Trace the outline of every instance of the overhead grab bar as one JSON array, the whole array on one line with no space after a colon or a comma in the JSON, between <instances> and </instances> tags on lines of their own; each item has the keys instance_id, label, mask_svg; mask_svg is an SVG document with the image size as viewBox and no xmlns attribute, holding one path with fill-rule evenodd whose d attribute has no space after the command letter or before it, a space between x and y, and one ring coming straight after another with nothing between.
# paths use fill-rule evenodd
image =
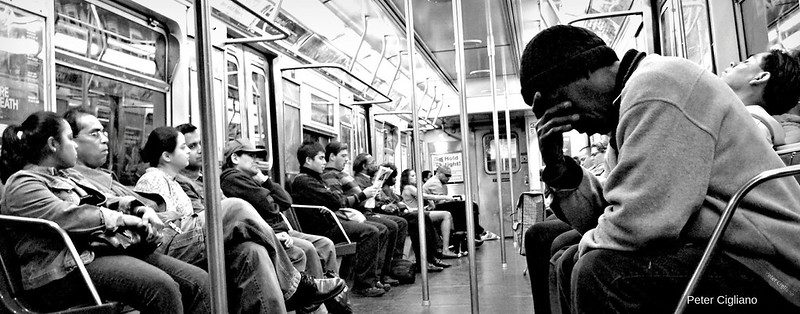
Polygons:
<instances>
[{"instance_id":1,"label":"overhead grab bar","mask_svg":"<svg viewBox=\"0 0 800 314\"><path fill-rule=\"evenodd\" d=\"M239 0L229 0L264 22L271 27L279 32L280 34L269 35L253 37L227 39L223 43L224 45L242 43L265 42L275 41L288 38L289 33L282 26L275 24L273 20L261 13L256 11ZM273 13L277 12L280 6L277 6Z\"/></svg>"},{"instance_id":2,"label":"overhead grab bar","mask_svg":"<svg viewBox=\"0 0 800 314\"><path fill-rule=\"evenodd\" d=\"M369 16L364 14L363 19L363 26L364 28L358 45L354 55L353 56L348 68L348 71L352 71L364 42L367 35L368 25L368 20Z\"/></svg>"},{"instance_id":3,"label":"overhead grab bar","mask_svg":"<svg viewBox=\"0 0 800 314\"><path fill-rule=\"evenodd\" d=\"M402 62L402 58L398 58L398 61L395 72L389 85L389 88L386 94L390 94L393 89L394 82L398 79L397 78ZM404 54L408 54L406 50L402 50L396 54L387 58L388 59L394 58L394 57L398 56L398 57Z\"/></svg>"}]
</instances>

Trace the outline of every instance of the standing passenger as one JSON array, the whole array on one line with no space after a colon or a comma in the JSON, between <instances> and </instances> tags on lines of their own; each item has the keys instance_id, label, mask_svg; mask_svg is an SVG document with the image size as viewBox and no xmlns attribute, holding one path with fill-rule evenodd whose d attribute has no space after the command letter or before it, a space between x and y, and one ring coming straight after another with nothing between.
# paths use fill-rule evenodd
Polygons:
<instances>
[{"instance_id":1,"label":"standing passenger","mask_svg":"<svg viewBox=\"0 0 800 314\"><path fill-rule=\"evenodd\" d=\"M72 132L66 121L53 112L40 111L31 115L19 126L8 126L2 135L2 166L0 170L5 187L2 209L2 214L51 220L78 239L98 230L112 231L124 226L135 227L147 226L151 233L164 225L153 210L130 202L115 210L89 204L80 204L82 196L91 195L105 200L102 194L83 182L73 181L63 172L76 164L77 154ZM138 258L126 255L97 255L88 249L79 252L91 279L103 299L122 302L146 313L210 313L209 279L207 274L201 269L160 253L154 253ZM86 290L74 288L83 286L83 280L61 239L53 233L25 232L18 231L10 234L20 263L21 280L25 292L41 310L54 311L90 301ZM92 135L102 139L105 134L97 132ZM76 247L85 248L87 243L76 243Z\"/></svg>"},{"instance_id":2,"label":"standing passenger","mask_svg":"<svg viewBox=\"0 0 800 314\"><path fill-rule=\"evenodd\" d=\"M740 186L760 172L785 166L765 141L760 141L756 127L741 102L722 80L688 60L650 55L631 50L619 62L614 51L592 32L583 28L559 25L544 30L529 42L523 53L520 74L523 98L539 119L536 125L544 167L542 178L553 196L552 210L561 213L572 226L584 233L580 243L563 254L557 264L558 286L562 308L577 313L659 313L676 305L681 295L727 202ZM769 181L753 190L740 205L700 286L696 296L735 296L758 302L750 305L731 305L743 311L791 313L800 310L800 197L800 187L792 177ZM596 177L562 154L563 132L574 130L589 134L610 134L608 157L610 172L604 185L600 185ZM714 297L714 304L691 306L700 312L732 309Z\"/></svg>"}]
</instances>

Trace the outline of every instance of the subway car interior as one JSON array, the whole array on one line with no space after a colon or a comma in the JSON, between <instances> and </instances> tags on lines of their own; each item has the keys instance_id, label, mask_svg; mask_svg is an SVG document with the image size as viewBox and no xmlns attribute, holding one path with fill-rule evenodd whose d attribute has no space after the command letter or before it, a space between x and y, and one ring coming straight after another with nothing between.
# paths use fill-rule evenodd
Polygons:
<instances>
[{"instance_id":1,"label":"subway car interior","mask_svg":"<svg viewBox=\"0 0 800 314\"><path fill-rule=\"evenodd\" d=\"M466 204L473 202L477 215L463 214L466 228L449 236L455 256L437 261L448 266L427 268L418 261L429 259L425 237L419 240L422 250L414 250L411 239L399 242L400 259L418 264L410 283L394 286L381 297L366 297L353 293L352 255L360 244L348 238L352 252L337 249L341 275L349 289L341 293L351 313L533 313L531 282L523 241L525 230L551 213L546 204L536 117L520 95L520 61L527 42L543 30L556 25L580 26L594 32L621 57L629 50L688 59L715 75L755 54L772 49L792 50L800 47L800 2L791 0L226 0L0 0L0 132L40 111L62 114L77 107L94 116L101 126L95 135L107 141L107 158L100 167L122 186L134 188L152 165L144 147L154 130L189 123L200 129L205 209L205 243L212 313L228 312L234 303L226 278L223 214L216 209L227 192L217 179L232 158L227 147L233 140L248 139L251 151L264 152L256 162L260 175L289 191L308 167L298 155L306 143L345 144L342 173L356 177L364 167L357 157L366 152L376 165L394 165L397 184L387 188L402 196L405 183L422 190L425 169L445 178L444 192ZM2 313L45 313L25 298L26 283L14 242L26 229L2 211L2 225ZM563 153L583 161L595 158L591 146L610 141L607 135L564 132ZM72 309L77 312L108 313L141 311L125 304L103 307L111 301L85 277L94 301ZM65 258L72 260L82 252L76 236L61 223L47 226L62 233ZM312 229L303 222L302 205L283 213L292 228ZM293 308L288 305L273 312L338 313L334 308ZM775 145L781 155L791 162L797 149ZM406 168L420 181L403 182ZM83 266L69 268L86 276Z\"/></svg>"}]
</instances>

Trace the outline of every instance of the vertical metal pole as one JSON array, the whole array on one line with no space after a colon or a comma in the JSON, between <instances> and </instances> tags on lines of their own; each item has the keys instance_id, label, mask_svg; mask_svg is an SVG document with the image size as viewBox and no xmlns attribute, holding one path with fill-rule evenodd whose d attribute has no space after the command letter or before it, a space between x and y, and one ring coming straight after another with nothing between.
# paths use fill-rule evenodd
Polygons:
<instances>
[{"instance_id":1,"label":"vertical metal pole","mask_svg":"<svg viewBox=\"0 0 800 314\"><path fill-rule=\"evenodd\" d=\"M416 86L414 65L415 45L415 37L413 13L413 0L405 0L406 36L406 41L408 54L409 74L409 78L411 86L410 97L413 131L414 159L416 170L415 169L417 180L416 184L417 192L418 228L420 255L417 262L420 267L422 278L422 306L430 306L429 287L427 269L427 248L425 228L424 209L424 202L421 176L420 171L422 163L419 144L421 137L420 138L419 118L417 108ZM402 58L398 58L398 65L400 65Z\"/></svg>"},{"instance_id":2,"label":"vertical metal pole","mask_svg":"<svg viewBox=\"0 0 800 314\"><path fill-rule=\"evenodd\" d=\"M224 256L222 226L222 217L219 211L221 200L220 194L219 175L216 147L215 113L214 109L212 61L210 35L210 6L208 0L195 0L194 6L196 25L196 47L199 89L199 101L202 105L200 110L203 147L203 176L214 179L204 180L205 196L204 204L206 208L206 251L209 261L208 268L211 284L212 313L224 313L228 312L227 301Z\"/></svg>"},{"instance_id":3,"label":"vertical metal pole","mask_svg":"<svg viewBox=\"0 0 800 314\"><path fill-rule=\"evenodd\" d=\"M511 118L509 113L508 92L508 81L506 73L508 73L506 67L505 54L501 54L501 59L503 71L504 94L505 112L505 126L507 137L507 145L508 155L507 155L509 183L509 194L510 208L513 212L515 209L514 179L513 178L513 167L512 158L514 158L513 149L512 135L510 123Z\"/></svg>"},{"instance_id":4,"label":"vertical metal pole","mask_svg":"<svg viewBox=\"0 0 800 314\"><path fill-rule=\"evenodd\" d=\"M503 164L501 154L501 140L499 136L499 121L497 105L497 93L495 55L495 46L493 34L491 11L491 0L485 0L485 8L487 28L487 52L489 60L490 81L490 85L493 109L492 113L493 125L493 134L495 141L495 152L496 180L499 216L499 237L501 257L501 263L503 268L507 268L506 251L504 239L504 215L502 195L502 168Z\"/></svg>"},{"instance_id":5,"label":"vertical metal pole","mask_svg":"<svg viewBox=\"0 0 800 314\"><path fill-rule=\"evenodd\" d=\"M471 162L468 150L471 146L469 145L468 110L467 106L466 81L466 68L464 54L463 27L461 0L453 0L452 5L453 11L456 51L456 67L458 75L460 103L460 126L462 143L463 167L462 165L465 190L465 206L467 229L468 258L469 262L470 286L471 313L475 314L479 313L478 285L477 278L477 269L475 253L475 238L474 217L472 207L473 202L472 197L470 168Z\"/></svg>"}]
</instances>

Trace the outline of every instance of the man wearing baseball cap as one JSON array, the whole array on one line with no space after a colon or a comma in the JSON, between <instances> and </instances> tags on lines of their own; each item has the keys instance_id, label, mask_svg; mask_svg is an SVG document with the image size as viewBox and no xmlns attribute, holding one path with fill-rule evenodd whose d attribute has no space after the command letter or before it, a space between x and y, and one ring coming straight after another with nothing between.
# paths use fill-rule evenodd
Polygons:
<instances>
[{"instance_id":1,"label":"man wearing baseball cap","mask_svg":"<svg viewBox=\"0 0 800 314\"><path fill-rule=\"evenodd\" d=\"M785 166L768 144L760 138L755 125L739 99L722 80L688 60L628 51L621 60L597 35L584 28L561 25L543 30L528 43L521 58L520 78L523 98L538 118L536 126L544 168L542 178L553 197L551 207L556 214L583 234L580 244L566 251L555 265L561 308L575 313L663 312L681 302L690 302L690 308L701 312L731 310L718 296L738 296L750 303L731 305L742 311L797 312L800 307L800 194L800 187L792 177L770 181L751 191L739 207L695 296L686 301L679 299L727 202L740 186L760 172ZM590 173L562 153L563 133L571 130L610 135L607 161L611 172L603 185ZM701 296L710 297L710 303L694 304Z\"/></svg>"},{"instance_id":2,"label":"man wearing baseball cap","mask_svg":"<svg viewBox=\"0 0 800 314\"><path fill-rule=\"evenodd\" d=\"M317 278L323 278L325 273L338 274L339 265L336 260L335 245L331 240L325 237L291 230L280 214L281 210L286 210L292 206L292 198L281 186L262 173L257 161L263 160L267 155L266 150L257 148L246 138L240 138L226 143L224 153L225 158L220 183L224 194L228 197L234 197L243 199L253 205L262 217L274 230L277 236L285 246L300 248L304 253L305 259L301 260L295 265L307 273Z\"/></svg>"},{"instance_id":3,"label":"man wearing baseball cap","mask_svg":"<svg viewBox=\"0 0 800 314\"><path fill-rule=\"evenodd\" d=\"M452 176L452 170L447 164L439 164L436 169L434 176L423 184L423 191L425 194L440 195L449 195L447 184ZM466 201L452 199L450 200L437 200L435 210L449 211L453 218L454 227L455 231L467 231L465 211ZM480 224L479 215L479 207L474 201L472 205L474 220L473 218L476 244L478 247L485 241L498 240L499 238L496 234L483 228Z\"/></svg>"}]
</instances>

